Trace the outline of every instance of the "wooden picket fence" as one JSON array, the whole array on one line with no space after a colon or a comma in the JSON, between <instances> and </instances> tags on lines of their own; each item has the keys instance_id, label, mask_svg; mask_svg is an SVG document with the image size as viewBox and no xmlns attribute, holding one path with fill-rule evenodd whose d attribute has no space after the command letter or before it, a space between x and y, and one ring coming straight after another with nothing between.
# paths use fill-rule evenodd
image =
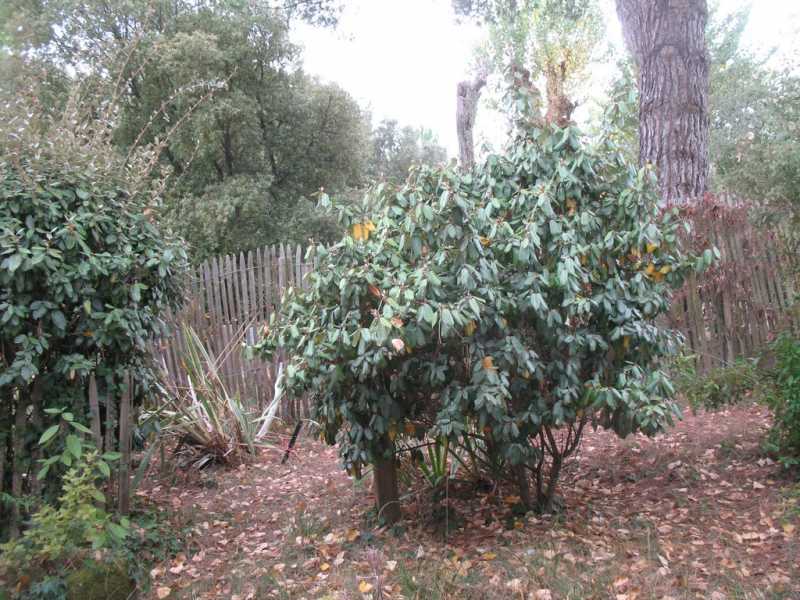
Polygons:
<instances>
[{"instance_id":1,"label":"wooden picket fence","mask_svg":"<svg viewBox=\"0 0 800 600\"><path fill-rule=\"evenodd\" d=\"M673 297L669 324L684 334L689 351L697 357L697 369L701 374L719 366L729 365L736 359L757 356L779 332L790 330L797 331L799 325L792 274L797 272L797 257L789 255L783 250L779 230L756 226L751 222L749 205L734 199L709 195L697 204L682 210L683 217L692 224L692 235L685 241L697 254L715 246L722 257L710 270L700 275L693 275Z\"/></svg>"},{"instance_id":2,"label":"wooden picket fence","mask_svg":"<svg viewBox=\"0 0 800 600\"><path fill-rule=\"evenodd\" d=\"M716 245L723 258L710 272L691 277L685 286L675 293L668 324L684 333L689 350L698 357L697 366L701 373L739 358L753 356L778 332L787 328L797 328L800 320L791 311L794 293L785 275L793 258L782 255L775 235L752 226L746 216L746 207L728 202L710 201L691 209L684 217L693 221L693 238L687 241L697 252ZM187 302L181 313L172 317L173 335L154 343L153 352L157 362L168 375L175 389L185 388L187 381L180 359L186 348L180 324L188 324L196 331L212 353L220 358L219 368L227 388L260 408L272 401L278 365L286 357L279 357L271 362L245 358L243 342L254 343L273 312L279 309L283 292L291 287L301 287L311 267L304 260L304 251L300 246L278 245L243 253L212 258L193 269L189 277ZM284 419L295 420L309 416L308 399L284 400L279 413Z\"/></svg>"},{"instance_id":3,"label":"wooden picket fence","mask_svg":"<svg viewBox=\"0 0 800 600\"><path fill-rule=\"evenodd\" d=\"M301 286L309 268L304 261L304 251L300 246L276 245L238 254L213 257L191 270L188 281L188 295L184 308L179 314L171 316L172 336L155 341L152 347L156 363L168 374L169 388L184 389L187 385L186 375L180 361L186 347L182 329L183 324L191 326L218 360L218 368L227 390L262 408L273 400L278 366L284 357L279 357L270 362L245 356L244 343L254 343L273 312L279 309L283 292L289 288ZM291 400L284 398L278 414L285 419L294 420L308 416L309 410L307 399Z\"/></svg>"}]
</instances>

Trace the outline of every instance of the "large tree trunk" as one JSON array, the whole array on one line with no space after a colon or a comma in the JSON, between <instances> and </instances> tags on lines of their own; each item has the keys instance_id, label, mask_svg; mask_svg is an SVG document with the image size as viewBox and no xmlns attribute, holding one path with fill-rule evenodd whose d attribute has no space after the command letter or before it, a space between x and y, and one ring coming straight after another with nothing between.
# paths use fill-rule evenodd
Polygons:
<instances>
[{"instance_id":1,"label":"large tree trunk","mask_svg":"<svg viewBox=\"0 0 800 600\"><path fill-rule=\"evenodd\" d=\"M708 113L709 61L705 37L705 31L708 14L706 0L615 0L627 46L639 66L640 120L640 165L652 164L656 167L663 202L687 202L702 195L707 190L709 119Z\"/></svg>"},{"instance_id":2,"label":"large tree trunk","mask_svg":"<svg viewBox=\"0 0 800 600\"><path fill-rule=\"evenodd\" d=\"M480 74L474 82L464 81L459 83L457 87L457 133L459 145L460 162L463 169L469 169L475 164L473 132L478 103L482 89L486 83L486 78L485 74Z\"/></svg>"}]
</instances>

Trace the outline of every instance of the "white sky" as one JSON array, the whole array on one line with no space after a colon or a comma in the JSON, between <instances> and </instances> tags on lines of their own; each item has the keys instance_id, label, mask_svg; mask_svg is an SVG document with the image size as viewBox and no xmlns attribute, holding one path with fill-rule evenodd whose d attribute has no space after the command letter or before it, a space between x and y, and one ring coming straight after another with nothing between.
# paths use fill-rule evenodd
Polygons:
<instances>
[{"instance_id":1,"label":"white sky","mask_svg":"<svg viewBox=\"0 0 800 600\"><path fill-rule=\"evenodd\" d=\"M468 76L468 68L473 49L481 38L481 31L473 26L456 24L450 0L345 0L345 9L337 30L316 29L305 25L297 25L294 39L304 46L305 69L325 80L337 82L373 113L374 123L383 118L395 118L403 125L422 126L433 130L452 155L458 153L455 126L455 90L458 82ZM795 0L753 0L750 23L745 34L746 43L760 49L777 47L783 56L799 48L796 36L800 27L800 3ZM476 128L478 139L498 140L499 122L484 110L479 112ZM613 7L613 0L602 0L609 38L616 48L622 49L620 28ZM719 0L721 11L727 12L741 5L743 0ZM603 89L609 74L600 69L595 72L599 80L593 87Z\"/></svg>"}]
</instances>

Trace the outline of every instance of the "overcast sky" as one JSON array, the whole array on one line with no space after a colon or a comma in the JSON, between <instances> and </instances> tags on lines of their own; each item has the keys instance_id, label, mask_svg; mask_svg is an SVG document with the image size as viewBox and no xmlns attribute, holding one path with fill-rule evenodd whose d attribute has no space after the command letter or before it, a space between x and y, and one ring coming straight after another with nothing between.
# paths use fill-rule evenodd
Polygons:
<instances>
[{"instance_id":1,"label":"overcast sky","mask_svg":"<svg viewBox=\"0 0 800 600\"><path fill-rule=\"evenodd\" d=\"M403 124L431 128L453 156L457 153L455 126L455 91L457 82L466 77L473 48L481 41L481 32L474 26L456 24L449 0L345 0L345 9L338 28L334 31L301 26L296 27L295 39L305 47L304 58L306 70L328 81L335 81L356 97L361 104L371 110L374 122L383 118L395 118ZM753 0L751 20L745 35L746 42L758 48L778 47L784 56L799 46L796 36L800 22L800 3L796 0ZM602 0L609 39L621 52L622 44L620 29L611 0ZM479 139L498 139L493 134L500 124L484 111L484 119L479 112L477 127ZM719 0L722 11L727 12L742 4L742 0ZM596 69L597 88L601 89L610 72Z\"/></svg>"}]
</instances>

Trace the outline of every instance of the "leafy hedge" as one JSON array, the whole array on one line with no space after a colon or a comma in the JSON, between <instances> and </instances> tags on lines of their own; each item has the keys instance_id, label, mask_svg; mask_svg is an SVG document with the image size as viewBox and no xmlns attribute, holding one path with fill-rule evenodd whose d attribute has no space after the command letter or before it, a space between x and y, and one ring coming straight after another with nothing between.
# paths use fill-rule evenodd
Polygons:
<instances>
[{"instance_id":1,"label":"leafy hedge","mask_svg":"<svg viewBox=\"0 0 800 600\"><path fill-rule=\"evenodd\" d=\"M17 157L0 162L0 298L0 440L11 468L0 473L6 490L11 489L19 502L21 495L38 492L36 460L42 458L36 444L45 430L61 422L64 408L75 426L60 427L52 451L61 454L62 469L51 469L43 490L52 498L58 491L58 477L82 449L74 443L75 434L83 437L89 420L85 378L92 372L98 377L103 405L116 396L123 372L131 370L140 390L145 390L151 377L147 362L146 340L161 330L163 313L180 302L180 275L185 265L185 251L153 222L144 205L130 198L123 184L106 176L98 177L88 168L66 168L57 161L39 160L34 166ZM68 438L75 453L64 446Z\"/></svg>"},{"instance_id":2,"label":"leafy hedge","mask_svg":"<svg viewBox=\"0 0 800 600\"><path fill-rule=\"evenodd\" d=\"M776 357L776 367L774 373L774 390L768 397L768 402L774 413L774 423L769 439L769 448L778 454L780 461L785 465L791 467L800 466L800 340L784 333L772 346Z\"/></svg>"}]
</instances>

